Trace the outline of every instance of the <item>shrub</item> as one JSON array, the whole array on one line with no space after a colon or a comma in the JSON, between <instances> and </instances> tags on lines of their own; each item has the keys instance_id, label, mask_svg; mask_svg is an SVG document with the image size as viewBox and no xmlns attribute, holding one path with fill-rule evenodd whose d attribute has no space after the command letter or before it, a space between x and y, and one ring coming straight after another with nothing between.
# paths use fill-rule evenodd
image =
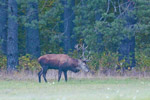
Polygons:
<instances>
[{"instance_id":1,"label":"shrub","mask_svg":"<svg viewBox=\"0 0 150 100\"><path fill-rule=\"evenodd\" d=\"M150 71L150 57L147 55L141 52L142 53L137 52L135 57L136 59L136 68L142 71Z\"/></svg>"},{"instance_id":2,"label":"shrub","mask_svg":"<svg viewBox=\"0 0 150 100\"><path fill-rule=\"evenodd\" d=\"M99 59L100 67L104 68L108 68L111 69L117 67L117 65L121 65L120 64L118 61L118 54L117 53L113 53L107 52L109 53L104 52L102 55L100 61Z\"/></svg>"},{"instance_id":3,"label":"shrub","mask_svg":"<svg viewBox=\"0 0 150 100\"><path fill-rule=\"evenodd\" d=\"M6 69L7 63L7 57L1 53L0 54L0 69L2 70Z\"/></svg>"},{"instance_id":4,"label":"shrub","mask_svg":"<svg viewBox=\"0 0 150 100\"><path fill-rule=\"evenodd\" d=\"M92 53L90 57L90 61L88 63L91 69L95 70L95 71L99 70L99 62L101 55L98 53Z\"/></svg>"},{"instance_id":5,"label":"shrub","mask_svg":"<svg viewBox=\"0 0 150 100\"><path fill-rule=\"evenodd\" d=\"M25 70L32 71L32 72L40 69L40 66L38 62L37 63L37 59L32 59L31 55L27 54L24 56L19 57L19 66L17 66L17 68L20 72L20 70Z\"/></svg>"}]
</instances>

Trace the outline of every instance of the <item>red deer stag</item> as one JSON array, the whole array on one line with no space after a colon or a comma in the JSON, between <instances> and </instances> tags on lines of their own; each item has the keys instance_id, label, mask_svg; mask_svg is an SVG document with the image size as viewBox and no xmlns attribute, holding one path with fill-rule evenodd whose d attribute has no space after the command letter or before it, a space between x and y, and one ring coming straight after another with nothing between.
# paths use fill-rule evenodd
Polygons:
<instances>
[{"instance_id":1,"label":"red deer stag","mask_svg":"<svg viewBox=\"0 0 150 100\"><path fill-rule=\"evenodd\" d=\"M44 55L38 58L38 62L39 62L42 68L40 72L38 74L39 82L41 82L41 75L43 74L44 81L47 82L46 75L48 69L54 69L58 70L58 82L60 81L61 75L63 71L65 78L66 83L67 81L67 71L71 71L76 73L80 71L81 70L86 71L84 72L88 72L90 71L87 65L86 66L86 62L89 61L85 59L85 56L84 59L85 60L77 59L72 58L65 54L47 54L45 55ZM78 45L76 47L77 50L79 50ZM81 47L84 48L84 47L85 46Z\"/></svg>"}]
</instances>

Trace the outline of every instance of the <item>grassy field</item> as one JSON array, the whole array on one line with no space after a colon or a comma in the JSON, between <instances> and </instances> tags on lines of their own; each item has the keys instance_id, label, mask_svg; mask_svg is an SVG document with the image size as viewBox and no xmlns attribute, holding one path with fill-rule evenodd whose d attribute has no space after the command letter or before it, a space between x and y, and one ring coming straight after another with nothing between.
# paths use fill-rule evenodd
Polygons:
<instances>
[{"instance_id":1,"label":"grassy field","mask_svg":"<svg viewBox=\"0 0 150 100\"><path fill-rule=\"evenodd\" d=\"M63 80L59 83L53 80L49 80L49 83L44 83L44 82L40 84L36 81L30 81L20 80L22 81L17 80L13 80L1 79L0 82L0 100L150 100L150 79L146 79L118 78L107 78L103 79L70 79L67 83Z\"/></svg>"}]
</instances>

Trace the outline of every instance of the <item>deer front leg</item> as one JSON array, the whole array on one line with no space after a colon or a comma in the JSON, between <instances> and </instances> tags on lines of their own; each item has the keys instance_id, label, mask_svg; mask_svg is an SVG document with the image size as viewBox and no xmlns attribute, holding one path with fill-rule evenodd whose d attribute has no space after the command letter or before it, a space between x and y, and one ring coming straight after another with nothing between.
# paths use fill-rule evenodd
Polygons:
<instances>
[{"instance_id":1,"label":"deer front leg","mask_svg":"<svg viewBox=\"0 0 150 100\"><path fill-rule=\"evenodd\" d=\"M61 78L62 71L63 70L59 69L58 74L58 82L59 82Z\"/></svg>"}]
</instances>

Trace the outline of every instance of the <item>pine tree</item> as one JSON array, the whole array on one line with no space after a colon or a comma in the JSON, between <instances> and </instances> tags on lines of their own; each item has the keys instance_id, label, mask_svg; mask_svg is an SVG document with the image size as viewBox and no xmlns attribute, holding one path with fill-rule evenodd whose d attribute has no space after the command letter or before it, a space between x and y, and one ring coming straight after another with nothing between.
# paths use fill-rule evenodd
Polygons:
<instances>
[{"instance_id":1,"label":"pine tree","mask_svg":"<svg viewBox=\"0 0 150 100\"><path fill-rule=\"evenodd\" d=\"M18 64L18 28L17 15L18 9L16 8L18 8L16 0L8 0L8 26L7 33L8 31L7 40L7 68L8 72L9 72L16 69L16 67Z\"/></svg>"},{"instance_id":2,"label":"pine tree","mask_svg":"<svg viewBox=\"0 0 150 100\"><path fill-rule=\"evenodd\" d=\"M6 53L7 44L6 46L7 37L7 1L5 0L0 0L0 35L1 45L1 49L3 54L7 54Z\"/></svg>"},{"instance_id":3,"label":"pine tree","mask_svg":"<svg viewBox=\"0 0 150 100\"><path fill-rule=\"evenodd\" d=\"M128 34L131 36L125 36L124 39L123 39L119 49L119 55L120 53L119 60L119 61L123 59L125 59L128 64L127 66L130 67L135 67L135 33L133 27L134 29L134 26L136 23L135 17L133 13L135 3L131 1L129 3L129 0L124 0L125 6L124 4L125 9L127 9L123 15L122 18L126 21L125 26L128 31Z\"/></svg>"},{"instance_id":4,"label":"pine tree","mask_svg":"<svg viewBox=\"0 0 150 100\"><path fill-rule=\"evenodd\" d=\"M63 16L64 26L63 24L64 28L63 27L64 35L64 49L65 53L67 53L74 47L75 43L75 41L72 41L72 40L71 36L74 35L73 30L74 24L73 23L74 15L73 8L75 4L75 0L69 0L71 1L67 0L63 0L62 5L63 3L64 8L64 12Z\"/></svg>"},{"instance_id":5,"label":"pine tree","mask_svg":"<svg viewBox=\"0 0 150 100\"><path fill-rule=\"evenodd\" d=\"M27 18L28 26L26 28L26 51L27 53L32 55L34 57L39 57L40 55L40 45L39 34L39 30L38 19L39 21L38 16L38 2L36 1L29 1L27 5Z\"/></svg>"}]
</instances>

